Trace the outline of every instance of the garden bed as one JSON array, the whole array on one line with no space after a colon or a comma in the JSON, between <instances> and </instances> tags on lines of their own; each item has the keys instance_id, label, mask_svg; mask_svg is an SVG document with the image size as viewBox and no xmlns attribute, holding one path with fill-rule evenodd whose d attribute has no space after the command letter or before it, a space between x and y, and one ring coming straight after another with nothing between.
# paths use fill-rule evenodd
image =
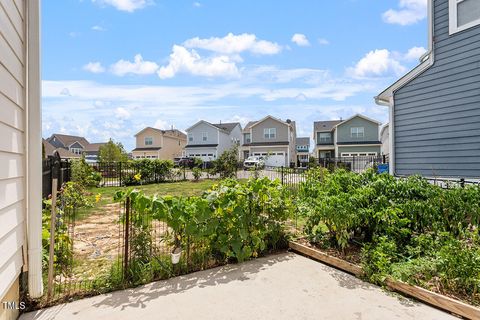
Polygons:
<instances>
[{"instance_id":1,"label":"garden bed","mask_svg":"<svg viewBox=\"0 0 480 320\"><path fill-rule=\"evenodd\" d=\"M469 319L480 319L480 309L458 300L415 286L390 278L386 278L384 284L390 289L415 298L419 300L435 307ZM341 258L344 254L337 251L334 256L314 246L306 244L304 239L299 241L290 241L289 246L292 250L314 259L320 261L343 271L353 274L358 277L363 277L364 273L360 265L353 264ZM327 250L330 252L334 252L334 250Z\"/></svg>"}]
</instances>

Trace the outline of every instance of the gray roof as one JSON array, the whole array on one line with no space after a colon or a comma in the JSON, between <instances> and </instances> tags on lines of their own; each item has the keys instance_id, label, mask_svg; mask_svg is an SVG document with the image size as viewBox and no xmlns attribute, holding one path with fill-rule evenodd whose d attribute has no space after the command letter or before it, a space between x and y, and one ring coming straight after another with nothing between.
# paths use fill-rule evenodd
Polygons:
<instances>
[{"instance_id":1,"label":"gray roof","mask_svg":"<svg viewBox=\"0 0 480 320\"><path fill-rule=\"evenodd\" d=\"M90 143L83 137L71 135L59 134L52 134L52 136L46 140L56 147L60 147L61 146L67 148L71 145L76 142L79 142L84 148L88 146ZM58 145L54 139L55 137L61 144L62 145Z\"/></svg>"},{"instance_id":2,"label":"gray roof","mask_svg":"<svg viewBox=\"0 0 480 320\"><path fill-rule=\"evenodd\" d=\"M337 125L344 121L342 120L330 120L328 121L318 121L314 122L314 130L315 132L328 131L332 131L332 129Z\"/></svg>"},{"instance_id":3,"label":"gray roof","mask_svg":"<svg viewBox=\"0 0 480 320\"><path fill-rule=\"evenodd\" d=\"M231 133L231 131L240 123L236 122L234 123L227 123L211 124L214 126L218 128L227 132L227 133Z\"/></svg>"},{"instance_id":4,"label":"gray roof","mask_svg":"<svg viewBox=\"0 0 480 320\"><path fill-rule=\"evenodd\" d=\"M248 122L243 131L244 133L248 133L250 131L248 131L252 125L253 125L258 121L252 121Z\"/></svg>"},{"instance_id":5,"label":"gray roof","mask_svg":"<svg viewBox=\"0 0 480 320\"><path fill-rule=\"evenodd\" d=\"M296 144L299 145L310 145L310 138L308 137L297 137L296 140Z\"/></svg>"}]
</instances>

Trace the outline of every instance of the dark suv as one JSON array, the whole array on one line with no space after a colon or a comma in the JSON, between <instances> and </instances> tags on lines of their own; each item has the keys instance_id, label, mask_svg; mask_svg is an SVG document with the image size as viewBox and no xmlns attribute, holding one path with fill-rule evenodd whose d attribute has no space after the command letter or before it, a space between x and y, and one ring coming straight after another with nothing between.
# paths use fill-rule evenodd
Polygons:
<instances>
[{"instance_id":1,"label":"dark suv","mask_svg":"<svg viewBox=\"0 0 480 320\"><path fill-rule=\"evenodd\" d=\"M187 157L184 157L180 158L174 158L174 166L177 167L186 167L190 168L190 169L194 167L194 162L195 164L194 158Z\"/></svg>"}]
</instances>

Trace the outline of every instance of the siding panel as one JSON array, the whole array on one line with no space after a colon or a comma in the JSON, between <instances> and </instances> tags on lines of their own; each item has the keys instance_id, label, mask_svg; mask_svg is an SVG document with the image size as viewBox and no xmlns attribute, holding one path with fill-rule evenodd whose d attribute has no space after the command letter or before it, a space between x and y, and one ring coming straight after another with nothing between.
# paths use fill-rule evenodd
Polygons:
<instances>
[{"instance_id":1,"label":"siding panel","mask_svg":"<svg viewBox=\"0 0 480 320\"><path fill-rule=\"evenodd\" d=\"M463 177L480 177L480 26L474 27L450 36L449 29L448 0L436 0L434 4L434 48L435 60L434 65L409 83L395 92L394 121L395 165L397 174L401 175L422 174L428 176Z\"/></svg>"},{"instance_id":2,"label":"siding panel","mask_svg":"<svg viewBox=\"0 0 480 320\"><path fill-rule=\"evenodd\" d=\"M14 153L23 153L24 146L23 139L23 132L13 128L0 123L0 137L2 137L0 140L0 152L3 151Z\"/></svg>"},{"instance_id":3,"label":"siding panel","mask_svg":"<svg viewBox=\"0 0 480 320\"><path fill-rule=\"evenodd\" d=\"M25 28L25 0L1 0L0 5L0 138L0 272L0 302L17 279L23 264L22 251L25 235L25 205L24 201L25 193L25 159L24 155L25 127L25 44L24 40Z\"/></svg>"},{"instance_id":4,"label":"siding panel","mask_svg":"<svg viewBox=\"0 0 480 320\"><path fill-rule=\"evenodd\" d=\"M22 53L24 50L23 34L19 35L15 29L3 7L0 7L0 32L19 57L22 56Z\"/></svg>"}]
</instances>

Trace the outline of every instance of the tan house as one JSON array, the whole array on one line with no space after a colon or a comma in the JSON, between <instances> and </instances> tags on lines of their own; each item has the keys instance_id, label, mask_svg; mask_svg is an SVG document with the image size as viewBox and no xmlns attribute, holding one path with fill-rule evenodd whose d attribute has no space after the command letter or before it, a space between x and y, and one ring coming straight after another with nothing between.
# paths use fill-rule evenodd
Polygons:
<instances>
[{"instance_id":1,"label":"tan house","mask_svg":"<svg viewBox=\"0 0 480 320\"><path fill-rule=\"evenodd\" d=\"M174 160L175 157L180 157L184 155L187 138L186 134L176 129L164 130L148 127L135 134L136 142L136 147L132 152L133 159L153 159Z\"/></svg>"},{"instance_id":2,"label":"tan house","mask_svg":"<svg viewBox=\"0 0 480 320\"><path fill-rule=\"evenodd\" d=\"M296 129L295 122L290 120L285 121L271 116L268 116L260 120L249 122L243 131L243 141L240 152L243 159L245 159L249 156L262 156L266 158L265 162L266 166L273 167L289 166L296 163Z\"/></svg>"}]
</instances>

